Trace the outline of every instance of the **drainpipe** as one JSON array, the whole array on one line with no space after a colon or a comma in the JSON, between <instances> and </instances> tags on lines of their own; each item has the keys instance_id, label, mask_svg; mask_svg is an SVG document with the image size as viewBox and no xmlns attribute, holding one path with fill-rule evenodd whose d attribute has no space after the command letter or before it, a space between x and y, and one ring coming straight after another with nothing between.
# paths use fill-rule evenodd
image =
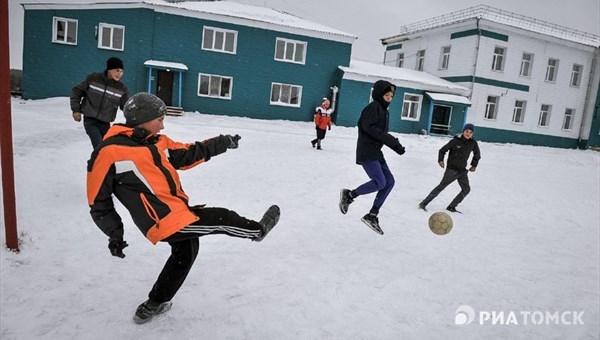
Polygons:
<instances>
[{"instance_id":1,"label":"drainpipe","mask_svg":"<svg viewBox=\"0 0 600 340\"><path fill-rule=\"evenodd\" d=\"M337 99L337 94L339 90L337 86L334 86L329 88L333 91L332 98L332 106L331 104L332 113L335 111Z\"/></svg>"},{"instance_id":2,"label":"drainpipe","mask_svg":"<svg viewBox=\"0 0 600 340\"><path fill-rule=\"evenodd\" d=\"M597 47L594 53L594 58L591 65L590 74L587 87L583 111L582 118L580 126L578 141L578 146L579 146L583 138L584 129L584 125L586 121L588 108L588 102L589 102L592 90L592 86L594 85L596 80L594 76L596 67L596 62L598 58L599 54L599 50ZM588 138L589 140L589 135Z\"/></svg>"},{"instance_id":3,"label":"drainpipe","mask_svg":"<svg viewBox=\"0 0 600 340\"><path fill-rule=\"evenodd\" d=\"M478 62L479 53L481 36L480 22L480 18L479 16L476 20L477 31L478 31L476 46L475 51L476 55L475 56L475 60L473 68L472 83L472 87L471 98L473 93L475 84L476 71Z\"/></svg>"}]
</instances>

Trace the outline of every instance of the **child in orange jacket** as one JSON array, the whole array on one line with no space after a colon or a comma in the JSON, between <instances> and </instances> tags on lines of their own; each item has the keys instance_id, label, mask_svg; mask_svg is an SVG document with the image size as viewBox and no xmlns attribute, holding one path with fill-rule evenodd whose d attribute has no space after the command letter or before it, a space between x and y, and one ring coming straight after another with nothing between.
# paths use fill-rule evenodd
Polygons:
<instances>
[{"instance_id":1,"label":"child in orange jacket","mask_svg":"<svg viewBox=\"0 0 600 340\"><path fill-rule=\"evenodd\" d=\"M321 145L321 140L325 138L326 131L327 129L331 130L331 115L333 111L330 107L330 101L326 98L324 98L322 104L316 108L315 116L314 120L315 124L317 138L311 141L313 149L316 146L318 150L322 150Z\"/></svg>"}]
</instances>

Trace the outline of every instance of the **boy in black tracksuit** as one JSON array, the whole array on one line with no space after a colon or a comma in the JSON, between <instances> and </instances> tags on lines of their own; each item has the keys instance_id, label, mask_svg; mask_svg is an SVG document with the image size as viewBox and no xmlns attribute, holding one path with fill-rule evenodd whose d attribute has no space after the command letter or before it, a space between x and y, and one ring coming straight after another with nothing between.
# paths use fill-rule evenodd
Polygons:
<instances>
[{"instance_id":1,"label":"boy in black tracksuit","mask_svg":"<svg viewBox=\"0 0 600 340\"><path fill-rule=\"evenodd\" d=\"M445 168L444 158L447 151L449 151L448 162L444 175L439 185L435 187L427 197L423 201L419 203L419 208L425 210L428 203L438 196L448 185L457 180L461 188L461 192L456 196L447 208L448 211L457 212L456 208L468 194L470 191L468 176L469 171L474 172L481 157L479 148L476 140L472 138L474 130L474 125L468 122L463 129L463 133L456 136L439 150L438 159L439 166ZM466 169L467 162L472 151L473 155L470 168Z\"/></svg>"}]
</instances>

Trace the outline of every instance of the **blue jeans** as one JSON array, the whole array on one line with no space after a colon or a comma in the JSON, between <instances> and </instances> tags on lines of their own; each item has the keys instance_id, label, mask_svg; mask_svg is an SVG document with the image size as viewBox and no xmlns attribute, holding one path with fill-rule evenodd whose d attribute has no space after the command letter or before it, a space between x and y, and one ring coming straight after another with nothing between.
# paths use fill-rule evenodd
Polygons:
<instances>
[{"instance_id":1,"label":"blue jeans","mask_svg":"<svg viewBox=\"0 0 600 340\"><path fill-rule=\"evenodd\" d=\"M355 193L360 196L374 192L377 192L371 212L377 214L389 194L394 186L395 180L386 162L384 161L364 161L361 165L371 180L363 184L355 189Z\"/></svg>"},{"instance_id":2,"label":"blue jeans","mask_svg":"<svg viewBox=\"0 0 600 340\"><path fill-rule=\"evenodd\" d=\"M102 142L104 136L110 127L110 123L91 118L86 118L84 115L84 121L83 123L86 133L89 137L94 149L95 149L100 142Z\"/></svg>"}]
</instances>

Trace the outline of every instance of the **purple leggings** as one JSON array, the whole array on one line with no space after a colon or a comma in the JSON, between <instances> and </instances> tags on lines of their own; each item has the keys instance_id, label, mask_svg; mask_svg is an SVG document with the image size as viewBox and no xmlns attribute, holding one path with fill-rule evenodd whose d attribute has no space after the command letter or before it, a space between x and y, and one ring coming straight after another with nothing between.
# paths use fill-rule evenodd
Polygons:
<instances>
[{"instance_id":1,"label":"purple leggings","mask_svg":"<svg viewBox=\"0 0 600 340\"><path fill-rule=\"evenodd\" d=\"M376 213L383 204L394 186L395 180L386 162L384 161L367 161L360 163L371 180L361 185L353 191L358 195L365 195L373 192L377 192L371 212Z\"/></svg>"}]
</instances>

